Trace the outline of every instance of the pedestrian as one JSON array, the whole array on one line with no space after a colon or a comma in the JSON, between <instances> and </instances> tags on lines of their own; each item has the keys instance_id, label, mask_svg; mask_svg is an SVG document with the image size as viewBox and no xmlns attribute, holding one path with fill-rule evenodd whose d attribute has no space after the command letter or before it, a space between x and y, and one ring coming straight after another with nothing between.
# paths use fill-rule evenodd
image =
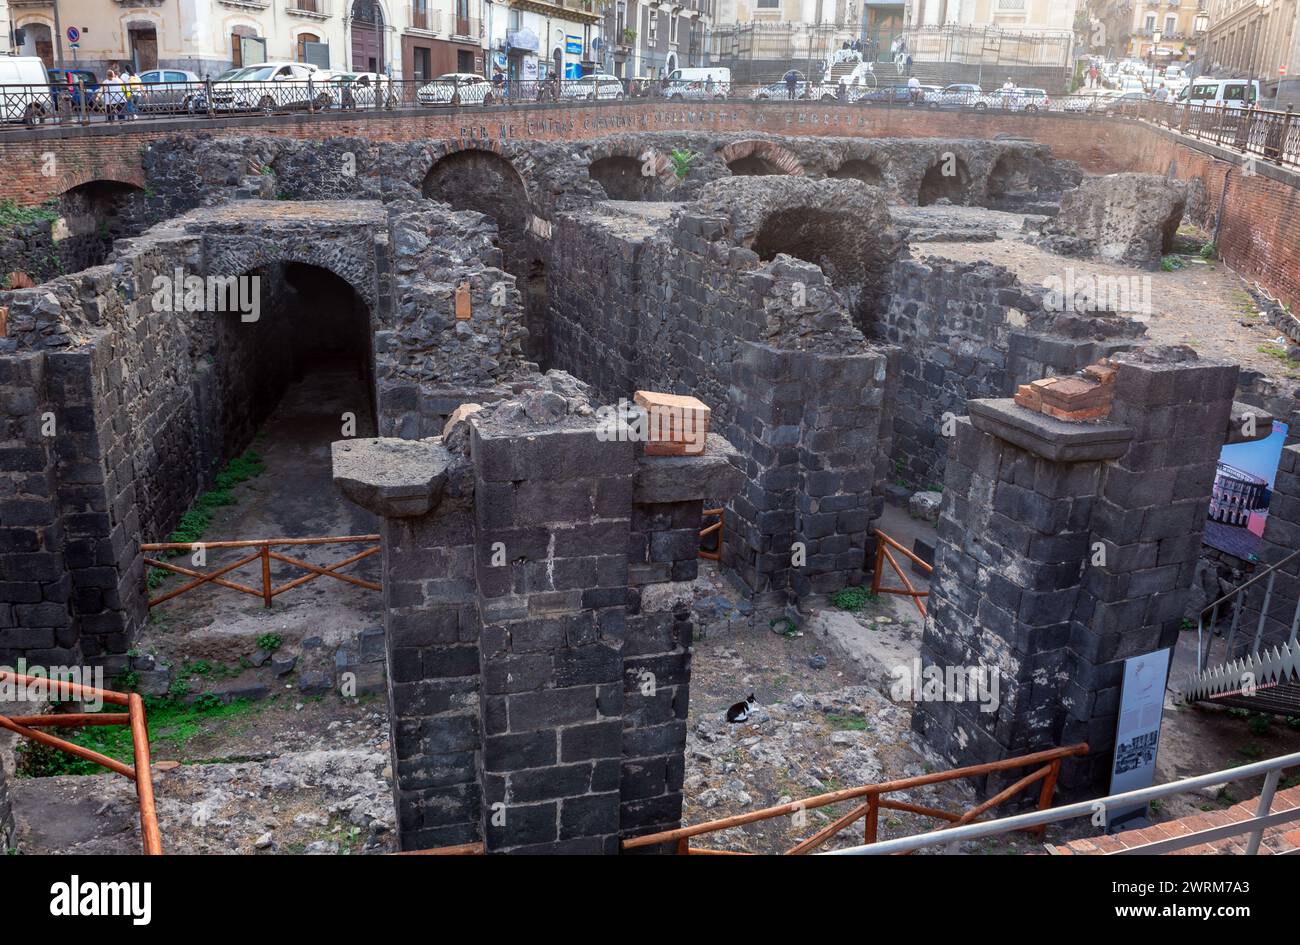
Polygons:
<instances>
[{"instance_id":1,"label":"pedestrian","mask_svg":"<svg viewBox=\"0 0 1300 945\"><path fill-rule=\"evenodd\" d=\"M711 73L706 76L705 89L706 97L710 99L713 97L714 83L713 77Z\"/></svg>"},{"instance_id":2,"label":"pedestrian","mask_svg":"<svg viewBox=\"0 0 1300 945\"><path fill-rule=\"evenodd\" d=\"M1012 77L1008 76L1001 89L1005 92L1010 92L1014 91L1015 87Z\"/></svg>"},{"instance_id":3,"label":"pedestrian","mask_svg":"<svg viewBox=\"0 0 1300 945\"><path fill-rule=\"evenodd\" d=\"M922 93L921 85L918 78L914 74L909 78L908 85L910 104L913 106L919 105L921 101Z\"/></svg>"},{"instance_id":4,"label":"pedestrian","mask_svg":"<svg viewBox=\"0 0 1300 945\"><path fill-rule=\"evenodd\" d=\"M125 101L122 82L117 73L114 69L109 69L105 79L101 86L101 96L108 121L113 122L119 117L119 113Z\"/></svg>"},{"instance_id":5,"label":"pedestrian","mask_svg":"<svg viewBox=\"0 0 1300 945\"><path fill-rule=\"evenodd\" d=\"M788 99L793 100L797 98L799 74L794 70L790 70L785 74L784 79L787 89Z\"/></svg>"},{"instance_id":6,"label":"pedestrian","mask_svg":"<svg viewBox=\"0 0 1300 945\"><path fill-rule=\"evenodd\" d=\"M133 121L137 119L143 100L143 84L139 77L132 70L130 66L125 66L120 75L124 88L126 100L125 104L126 120Z\"/></svg>"},{"instance_id":7,"label":"pedestrian","mask_svg":"<svg viewBox=\"0 0 1300 945\"><path fill-rule=\"evenodd\" d=\"M905 57L906 71L907 76L912 76L914 61L912 54L908 52Z\"/></svg>"}]
</instances>

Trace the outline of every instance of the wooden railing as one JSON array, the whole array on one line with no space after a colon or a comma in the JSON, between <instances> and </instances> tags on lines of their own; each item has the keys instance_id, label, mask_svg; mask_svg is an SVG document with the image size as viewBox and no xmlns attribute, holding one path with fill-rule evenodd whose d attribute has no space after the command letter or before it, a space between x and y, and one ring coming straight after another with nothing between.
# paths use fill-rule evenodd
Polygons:
<instances>
[{"instance_id":1,"label":"wooden railing","mask_svg":"<svg viewBox=\"0 0 1300 945\"><path fill-rule=\"evenodd\" d=\"M1050 809L1062 759L1088 754L1088 744L1081 743L1046 750L1015 758L838 791L691 826L638 837L623 841L620 848L627 850L673 843L678 854L709 855L744 855L736 852L690 847L690 838L752 823L791 815L847 801L862 799L860 803L826 827L785 851L787 855L809 853L860 819L864 819L865 843L877 842L879 810L884 809L911 813L946 821L952 827L965 826L1040 781L1037 810ZM1035 770L971 809L959 814L913 803L889 799L886 795L927 785L1035 766ZM1031 831L1041 837L1042 827Z\"/></svg>"},{"instance_id":2,"label":"wooden railing","mask_svg":"<svg viewBox=\"0 0 1300 945\"><path fill-rule=\"evenodd\" d=\"M717 533L716 551L699 550L698 556L707 560L720 561L722 549L724 516L725 512L723 507L711 509L703 509L702 516L717 516L717 521L701 529L699 538L702 540L711 534Z\"/></svg>"},{"instance_id":3,"label":"wooden railing","mask_svg":"<svg viewBox=\"0 0 1300 945\"><path fill-rule=\"evenodd\" d=\"M340 569L380 552L379 535L243 540L184 543L145 543L140 545L142 552L191 552L236 548L256 550L234 562L205 573L161 558L145 556L144 561L148 565L193 578L190 582L149 601L152 607L209 583L261 598L268 609L276 596L323 576L329 577L370 590L381 591L381 585L355 576L339 573ZM372 546L326 567L313 564L271 549L277 547L356 543L373 542ZM228 579L223 576L254 562L260 562L261 586L257 588ZM282 562L310 572L277 586L272 585L271 561Z\"/></svg>"},{"instance_id":4,"label":"wooden railing","mask_svg":"<svg viewBox=\"0 0 1300 945\"><path fill-rule=\"evenodd\" d=\"M162 851L151 774L147 722L143 700L139 694L97 689L66 681L36 677L0 670L0 680L32 688L38 687L56 698L103 702L127 707L127 713L75 713L9 717L0 714L0 726L28 739L100 765L135 781L139 806L143 853L158 856ZM76 728L105 725L129 725L133 746L133 766L92 750L38 730L42 728Z\"/></svg>"},{"instance_id":5,"label":"wooden railing","mask_svg":"<svg viewBox=\"0 0 1300 945\"><path fill-rule=\"evenodd\" d=\"M877 595L883 593L902 595L911 597L923 618L927 615L927 610L922 599L928 595L929 591L919 591L907 577L892 554L891 549L898 551L928 574L932 573L933 567L879 529L875 529L874 534L877 540L877 544L872 583L872 593ZM884 586L882 583L883 567L886 561L905 585L905 589Z\"/></svg>"}]
</instances>

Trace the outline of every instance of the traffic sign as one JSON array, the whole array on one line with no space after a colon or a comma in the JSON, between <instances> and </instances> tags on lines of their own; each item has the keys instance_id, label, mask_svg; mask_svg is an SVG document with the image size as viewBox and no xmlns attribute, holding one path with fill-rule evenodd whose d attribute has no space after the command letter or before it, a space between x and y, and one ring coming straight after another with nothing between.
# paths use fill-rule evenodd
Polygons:
<instances>
[{"instance_id":1,"label":"traffic sign","mask_svg":"<svg viewBox=\"0 0 1300 945\"><path fill-rule=\"evenodd\" d=\"M69 26L66 31L67 38L70 43L74 44L78 43L81 35L79 28Z\"/></svg>"}]
</instances>

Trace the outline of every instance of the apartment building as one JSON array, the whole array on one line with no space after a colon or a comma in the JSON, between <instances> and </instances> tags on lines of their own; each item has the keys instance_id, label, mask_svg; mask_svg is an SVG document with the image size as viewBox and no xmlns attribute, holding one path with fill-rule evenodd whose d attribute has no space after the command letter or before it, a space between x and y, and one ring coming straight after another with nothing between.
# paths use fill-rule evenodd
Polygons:
<instances>
[{"instance_id":1,"label":"apartment building","mask_svg":"<svg viewBox=\"0 0 1300 945\"><path fill-rule=\"evenodd\" d=\"M597 69L602 46L600 4L593 0L509 0L505 2L484 2L489 19L485 32L490 74L501 71L511 80L531 81L557 75L563 78L575 78Z\"/></svg>"},{"instance_id":2,"label":"apartment building","mask_svg":"<svg viewBox=\"0 0 1300 945\"><path fill-rule=\"evenodd\" d=\"M190 70L201 76L214 76L232 67L273 60L304 61L335 70L383 72L399 78L426 79L454 71L488 74L494 56L504 70L508 62L508 23L520 21L520 31L536 23L537 36L560 37L561 59L542 53L566 67L587 57L571 51L575 34L585 50L594 38L583 31L599 19L591 9L595 0L564 0L555 4L522 0L177 0L163 4L152 0L59 0L57 30L52 0L9 0L11 51L91 69L102 75L109 66L129 62L138 72L158 67ZM80 39L75 45L68 40L67 28L75 27Z\"/></svg>"},{"instance_id":3,"label":"apartment building","mask_svg":"<svg viewBox=\"0 0 1300 945\"><path fill-rule=\"evenodd\" d=\"M1215 76L1255 78L1260 80L1265 98L1276 96L1279 104L1300 103L1300 0L1208 0L1208 30L1202 43L1204 71Z\"/></svg>"},{"instance_id":4,"label":"apartment building","mask_svg":"<svg viewBox=\"0 0 1300 945\"><path fill-rule=\"evenodd\" d=\"M715 0L674 0L668 3L657 0L611 0L605 4L602 24L603 40L600 59L602 70L622 77L643 78L658 78L680 68L704 66L711 62L710 41L714 28ZM734 10L736 0L727 0Z\"/></svg>"},{"instance_id":5,"label":"apartment building","mask_svg":"<svg viewBox=\"0 0 1300 945\"><path fill-rule=\"evenodd\" d=\"M1128 51L1131 57L1144 60L1154 58L1166 61L1189 61L1197 57L1199 41L1204 33L1209 21L1207 10L1210 0L1140 0L1134 3L1132 29Z\"/></svg>"}]
</instances>

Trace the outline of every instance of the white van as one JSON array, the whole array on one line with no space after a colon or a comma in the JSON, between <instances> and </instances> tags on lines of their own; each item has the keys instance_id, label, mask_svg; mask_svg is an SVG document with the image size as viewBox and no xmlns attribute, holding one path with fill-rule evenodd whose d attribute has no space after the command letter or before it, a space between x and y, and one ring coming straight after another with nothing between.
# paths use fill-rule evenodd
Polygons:
<instances>
[{"instance_id":1,"label":"white van","mask_svg":"<svg viewBox=\"0 0 1300 945\"><path fill-rule=\"evenodd\" d=\"M1258 80L1238 79L1220 79L1201 77L1194 80L1180 92L1177 99L1178 103L1201 107L1224 107L1237 109L1256 104L1261 96Z\"/></svg>"},{"instance_id":2,"label":"white van","mask_svg":"<svg viewBox=\"0 0 1300 945\"><path fill-rule=\"evenodd\" d=\"M24 122L30 125L38 124L53 111L53 104L46 67L42 59L35 56L14 56L0 55L0 122Z\"/></svg>"},{"instance_id":3,"label":"white van","mask_svg":"<svg viewBox=\"0 0 1300 945\"><path fill-rule=\"evenodd\" d=\"M675 69L668 76L668 85L664 92L665 97L680 99L724 98L728 94L731 84L731 69L724 67L700 67ZM712 81L711 87L707 82L711 77Z\"/></svg>"}]
</instances>

